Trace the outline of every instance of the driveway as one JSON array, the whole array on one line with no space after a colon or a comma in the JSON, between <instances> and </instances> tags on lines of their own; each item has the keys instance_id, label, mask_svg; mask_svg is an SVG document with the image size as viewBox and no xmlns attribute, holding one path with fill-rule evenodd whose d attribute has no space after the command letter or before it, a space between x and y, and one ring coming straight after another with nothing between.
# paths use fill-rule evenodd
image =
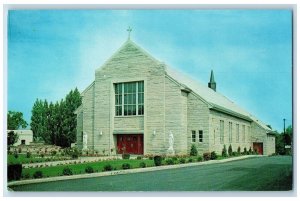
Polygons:
<instances>
[{"instance_id":1,"label":"driveway","mask_svg":"<svg viewBox=\"0 0 300 201\"><path fill-rule=\"evenodd\" d=\"M264 157L252 158L224 163L189 167L174 169L130 174L90 178L69 180L35 184L20 185L10 187L15 191L265 191L292 190L292 156L275 156L273 157Z\"/></svg>"}]
</instances>

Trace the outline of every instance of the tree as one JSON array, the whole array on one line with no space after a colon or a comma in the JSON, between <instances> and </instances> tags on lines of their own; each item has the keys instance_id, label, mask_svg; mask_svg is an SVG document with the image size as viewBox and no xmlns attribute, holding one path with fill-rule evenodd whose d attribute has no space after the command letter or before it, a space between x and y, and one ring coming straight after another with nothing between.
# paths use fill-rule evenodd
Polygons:
<instances>
[{"instance_id":1,"label":"tree","mask_svg":"<svg viewBox=\"0 0 300 201\"><path fill-rule=\"evenodd\" d=\"M285 148L286 145L292 145L293 134L293 130L291 125L289 126L288 126L285 133L284 132L280 134L276 134L275 139L276 137L275 141L276 145L275 150L276 148L276 153L282 155L289 154L290 152L290 150Z\"/></svg>"},{"instance_id":2,"label":"tree","mask_svg":"<svg viewBox=\"0 0 300 201\"><path fill-rule=\"evenodd\" d=\"M45 124L45 111L44 104L42 100L37 99L34 104L31 113L32 111L31 121L30 125L33 132L33 134L34 140L41 139L45 130L44 126Z\"/></svg>"},{"instance_id":3,"label":"tree","mask_svg":"<svg viewBox=\"0 0 300 201\"><path fill-rule=\"evenodd\" d=\"M193 144L192 144L190 152L190 156L197 156L198 154L198 152L196 146Z\"/></svg>"},{"instance_id":4,"label":"tree","mask_svg":"<svg viewBox=\"0 0 300 201\"><path fill-rule=\"evenodd\" d=\"M227 157L228 156L227 151L225 143L222 150L222 155L223 157Z\"/></svg>"},{"instance_id":5,"label":"tree","mask_svg":"<svg viewBox=\"0 0 300 201\"><path fill-rule=\"evenodd\" d=\"M7 142L9 150L11 148L9 147L17 142L19 137L18 134L13 131L9 131L7 137Z\"/></svg>"},{"instance_id":6,"label":"tree","mask_svg":"<svg viewBox=\"0 0 300 201\"><path fill-rule=\"evenodd\" d=\"M231 144L230 143L228 150L228 155L231 156L232 156L233 151L232 148Z\"/></svg>"},{"instance_id":7,"label":"tree","mask_svg":"<svg viewBox=\"0 0 300 201\"><path fill-rule=\"evenodd\" d=\"M75 111L81 104L81 97L79 92L77 88L74 91L72 90L68 93L66 97L59 102L57 102L54 104L51 102L48 104L47 100L42 101L37 99L32 108L31 127L33 131L35 139L37 138L41 138L46 142L44 143L53 144L64 147L69 147L72 143L76 141L76 127L77 121Z\"/></svg>"},{"instance_id":8,"label":"tree","mask_svg":"<svg viewBox=\"0 0 300 201\"><path fill-rule=\"evenodd\" d=\"M20 128L26 128L28 124L27 123L23 118L23 113L21 112L12 111L8 111L7 118L7 129L10 130L16 130Z\"/></svg>"},{"instance_id":9,"label":"tree","mask_svg":"<svg viewBox=\"0 0 300 201\"><path fill-rule=\"evenodd\" d=\"M285 141L286 146L287 145L291 145L292 141L293 131L291 124L290 126L288 126L285 133L284 134L285 138L284 136L285 140L284 138Z\"/></svg>"}]
</instances>

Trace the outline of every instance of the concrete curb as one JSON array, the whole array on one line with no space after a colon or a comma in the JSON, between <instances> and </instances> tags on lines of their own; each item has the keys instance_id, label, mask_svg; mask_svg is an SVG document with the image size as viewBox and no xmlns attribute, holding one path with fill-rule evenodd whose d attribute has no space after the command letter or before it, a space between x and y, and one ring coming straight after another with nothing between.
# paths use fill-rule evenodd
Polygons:
<instances>
[{"instance_id":1,"label":"concrete curb","mask_svg":"<svg viewBox=\"0 0 300 201\"><path fill-rule=\"evenodd\" d=\"M45 178L35 179L26 180L18 181L8 182L7 187L21 185L39 183L40 183L65 180L77 179L88 178L99 177L116 175L127 174L136 173L147 172L163 170L173 169L186 167L197 166L212 164L222 163L250 158L257 157L264 157L260 155L245 155L247 156L243 156L226 159L220 160L213 160L202 162L198 162L182 164L171 165L163 166L159 166L144 168L140 168L124 170L120 170L105 172L87 174L83 174L66 176L61 176Z\"/></svg>"}]
</instances>

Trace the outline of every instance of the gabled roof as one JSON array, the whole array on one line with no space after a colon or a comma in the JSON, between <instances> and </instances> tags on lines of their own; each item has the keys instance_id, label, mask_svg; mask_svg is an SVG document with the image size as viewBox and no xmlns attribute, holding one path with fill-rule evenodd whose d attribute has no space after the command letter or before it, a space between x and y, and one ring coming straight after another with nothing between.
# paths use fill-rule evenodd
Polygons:
<instances>
[{"instance_id":1,"label":"gabled roof","mask_svg":"<svg viewBox=\"0 0 300 201\"><path fill-rule=\"evenodd\" d=\"M131 47L135 48L154 62L157 63L161 63L160 61L156 59L142 48L132 41L133 40L128 39L112 56L108 59L105 62L102 66L97 69L96 70L96 71L100 71L103 67L119 54L124 50L125 50L129 47Z\"/></svg>"},{"instance_id":2,"label":"gabled roof","mask_svg":"<svg viewBox=\"0 0 300 201\"><path fill-rule=\"evenodd\" d=\"M199 82L194 80L188 76L184 73L177 70L172 69L171 67L167 66L166 69L166 74L168 75L184 86L189 88L209 105L210 109L214 109L246 120L255 122L261 127L267 130L272 130L268 127L262 122L245 110L240 107L223 95L215 91L203 84Z\"/></svg>"}]
</instances>

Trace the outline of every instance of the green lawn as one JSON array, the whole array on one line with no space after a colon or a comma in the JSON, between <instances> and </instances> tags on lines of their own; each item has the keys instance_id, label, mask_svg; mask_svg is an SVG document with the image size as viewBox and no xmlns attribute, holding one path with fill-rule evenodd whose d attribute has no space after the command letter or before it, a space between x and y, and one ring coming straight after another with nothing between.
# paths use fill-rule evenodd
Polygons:
<instances>
[{"instance_id":1,"label":"green lawn","mask_svg":"<svg viewBox=\"0 0 300 201\"><path fill-rule=\"evenodd\" d=\"M116 160L112 160L93 162L82 163L52 166L45 167L27 168L23 169L22 174L22 178L24 179L33 178L33 174L37 171L42 171L43 177L46 177L61 176L65 167L69 167L72 171L73 174L81 174L85 173L85 169L87 166L91 166L94 170L94 172L100 172L104 171L104 166L108 164L112 165L113 169L114 170L118 170L122 169L122 165L125 163L129 163L131 167L131 169L134 168L139 168L141 162L145 162L146 166L147 167L151 167L155 165L153 159L145 159L141 160L133 159L118 159ZM187 160L191 158L193 163L197 161L197 157L195 156L193 157L185 158L185 163L191 162ZM179 164L183 162L181 161L179 157L177 160L173 160L175 164ZM162 161L162 165L166 165L167 159L166 159Z\"/></svg>"},{"instance_id":2,"label":"green lawn","mask_svg":"<svg viewBox=\"0 0 300 201\"><path fill-rule=\"evenodd\" d=\"M34 174L37 170L42 172L43 178L48 177L60 176L64 174L63 173L64 168L69 167L74 175L79 174L84 174L87 166L91 166L95 172L100 172L104 171L104 166L110 164L113 168L113 170L118 170L122 169L122 165L125 163L129 163L131 167L129 168L140 168L140 163L144 161L147 167L151 167L155 165L153 159L145 159L141 160L133 159L122 160L121 158L116 160L111 160L94 162L78 163L63 165L57 165L53 166L44 164L39 167L31 168L23 168L22 173L22 179L30 179L34 178ZM166 158L162 161L162 165L169 165L185 163L198 162L199 156L191 156L189 157L178 157ZM35 162L45 162L47 158L38 158L32 157L27 159L25 154L19 154L19 158L15 158L13 155L9 155L8 160L10 164L15 163L21 163L21 164L30 162L34 163ZM218 156L217 160L225 159L226 157ZM58 157L51 159L54 161L59 159Z\"/></svg>"},{"instance_id":3,"label":"green lawn","mask_svg":"<svg viewBox=\"0 0 300 201\"><path fill-rule=\"evenodd\" d=\"M115 160L103 161L86 163L78 164L73 164L54 166L50 167L36 168L27 168L22 170L23 179L25 176L32 178L34 173L39 170L43 172L43 177L46 177L61 176L65 167L69 167L72 171L73 174L81 174L85 173L85 169L87 166L91 166L94 170L94 172L100 172L104 171L104 166L108 164L113 165L111 166L115 169L113 170L118 170L122 169L122 164L127 163L131 164L131 168L139 168L139 166L141 162L145 162L147 167L155 166L153 160L146 159L146 160L125 159L123 160Z\"/></svg>"}]
</instances>

